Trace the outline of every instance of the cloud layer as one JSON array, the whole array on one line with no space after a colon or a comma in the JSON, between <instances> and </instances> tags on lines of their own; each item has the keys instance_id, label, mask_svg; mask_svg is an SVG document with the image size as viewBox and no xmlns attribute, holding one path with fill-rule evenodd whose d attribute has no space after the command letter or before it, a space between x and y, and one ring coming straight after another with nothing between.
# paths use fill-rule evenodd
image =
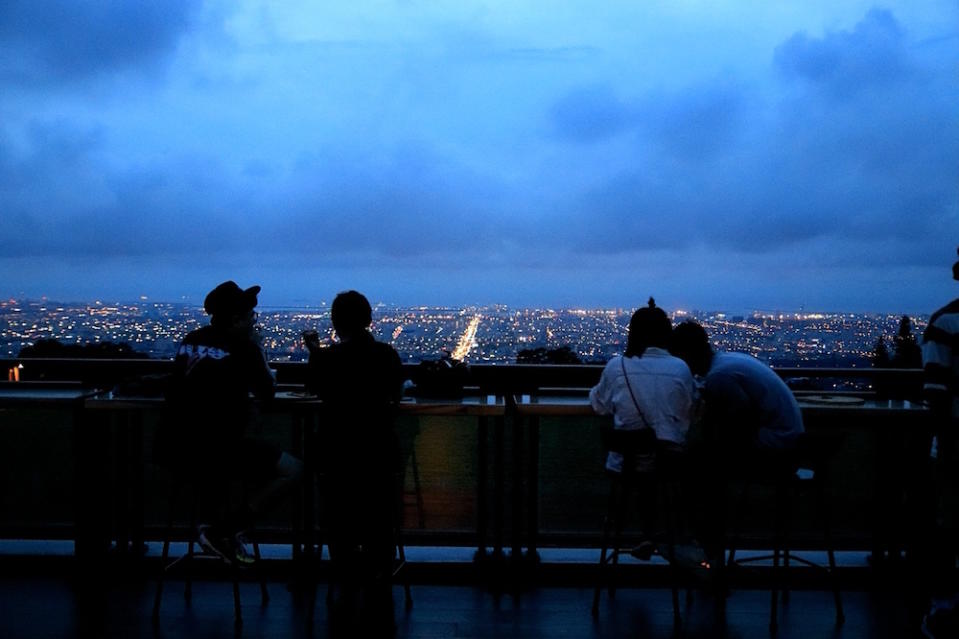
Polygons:
<instances>
[{"instance_id":1,"label":"cloud layer","mask_svg":"<svg viewBox=\"0 0 959 639\"><path fill-rule=\"evenodd\" d=\"M672 264L740 263L743 276L763 261L823 267L833 291L848 268L939 268L951 258L949 230L959 228L957 82L951 61L959 54L959 36L922 30L930 20L906 23L894 9L865 9L855 18L822 30L818 14L791 26L769 22L763 37L732 39L723 23L697 34L703 51L681 47L668 59L670 29L692 28L684 15L656 15L661 24L642 25L632 9L615 9L636 22L632 38L611 19L549 24L553 31L535 32L477 10L416 21L399 6L389 10L418 28L378 30L372 13L363 31L356 14L314 16L316 23L272 12L270 6L232 11L190 3L9 3L0 23L0 194L5 220L0 237L0 267L29 260L88 258L175 266L208 259L227 265L255 253L263 268L379 269L385 283L396 271L444 287L435 273L449 273L449 291L470 285L455 274L484 268L546 279L542 287L559 292L572 269L615 269L655 254ZM323 19L339 21L343 38L333 38ZM944 5L942 25L957 11ZM768 294L761 281L754 281L757 296Z\"/></svg>"}]
</instances>

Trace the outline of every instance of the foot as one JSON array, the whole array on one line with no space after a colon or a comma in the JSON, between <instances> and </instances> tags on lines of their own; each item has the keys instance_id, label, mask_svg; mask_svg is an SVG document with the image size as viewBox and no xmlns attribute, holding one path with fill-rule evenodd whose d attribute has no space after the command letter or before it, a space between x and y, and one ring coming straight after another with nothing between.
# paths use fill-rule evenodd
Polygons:
<instances>
[{"instance_id":1,"label":"foot","mask_svg":"<svg viewBox=\"0 0 959 639\"><path fill-rule=\"evenodd\" d=\"M700 545L691 544L673 544L672 554L668 544L660 544L657 549L660 554L672 563L703 581L708 582L712 579L714 571L711 562Z\"/></svg>"},{"instance_id":2,"label":"foot","mask_svg":"<svg viewBox=\"0 0 959 639\"><path fill-rule=\"evenodd\" d=\"M233 553L233 558L236 563L241 566L248 566L253 564L256 560L254 554L250 553L246 546L248 541L242 531L235 534L231 540L231 544Z\"/></svg>"},{"instance_id":3,"label":"foot","mask_svg":"<svg viewBox=\"0 0 959 639\"><path fill-rule=\"evenodd\" d=\"M628 552L633 557L645 561L649 561L656 550L655 544L652 541L644 540Z\"/></svg>"},{"instance_id":4,"label":"foot","mask_svg":"<svg viewBox=\"0 0 959 639\"><path fill-rule=\"evenodd\" d=\"M198 534L197 541L205 553L218 558L228 564L232 564L234 554L233 545L228 537L221 536L213 526L206 525L202 525L198 527Z\"/></svg>"}]
</instances>

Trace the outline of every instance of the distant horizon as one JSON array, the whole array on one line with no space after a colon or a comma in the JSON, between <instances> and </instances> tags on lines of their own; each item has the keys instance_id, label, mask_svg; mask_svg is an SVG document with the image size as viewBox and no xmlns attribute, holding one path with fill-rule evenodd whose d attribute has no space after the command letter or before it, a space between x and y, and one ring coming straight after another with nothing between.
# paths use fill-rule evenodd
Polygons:
<instances>
[{"instance_id":1,"label":"distant horizon","mask_svg":"<svg viewBox=\"0 0 959 639\"><path fill-rule=\"evenodd\" d=\"M854 310L846 309L754 307L736 309L708 306L677 307L673 308L663 305L657 298L656 303L668 313L713 314L720 313L734 317L765 313L789 315L839 315L843 314L924 317L932 314L937 308L918 312L906 310ZM459 310L472 309L486 309L500 307L510 310L569 311L609 311L629 312L646 305L645 299L634 306L612 305L525 305L502 303L425 304L417 302L406 303L369 299L375 313L376 307L408 309L425 308L433 309L446 308ZM103 296L86 299L61 299L48 296L2 296L0 304L5 305L11 302L73 305L114 304L129 306L152 304L180 305L193 308L202 309L203 299L156 299L146 296L135 298L112 298ZM264 311L327 310L332 299L322 299L312 303L286 304L258 304L257 308Z\"/></svg>"}]
</instances>

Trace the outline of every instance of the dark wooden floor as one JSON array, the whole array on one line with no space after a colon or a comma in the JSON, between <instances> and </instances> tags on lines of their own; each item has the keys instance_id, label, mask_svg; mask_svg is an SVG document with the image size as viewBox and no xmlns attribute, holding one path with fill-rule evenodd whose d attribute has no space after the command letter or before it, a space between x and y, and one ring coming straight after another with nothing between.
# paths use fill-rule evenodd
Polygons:
<instances>
[{"instance_id":1,"label":"dark wooden floor","mask_svg":"<svg viewBox=\"0 0 959 639\"><path fill-rule=\"evenodd\" d=\"M413 584L414 608L405 611L401 588L394 588L395 637L475 638L484 637L568 637L601 638L640 637L720 637L735 638L768 637L769 593L762 590L736 590L727 600L725 622L717 613L716 601L708 595L695 593L690 604L683 598L683 625L674 633L669 589L620 589L613 601L604 596L598 620L590 615L592 591L587 587L537 587L517 596L495 596L484 587ZM182 595L182 582L170 581L158 626L150 623L154 583L137 580L100 589L92 587L76 589L62 576L0 576L0 636L6 639L80 637L309 637L358 636L351 625L341 634L330 629L330 615L320 590L312 630L307 624L307 595L290 591L282 580L269 582L271 601L262 608L256 583L241 584L244 624L235 630L230 581L206 580L195 583L192 605L187 605ZM845 591L846 623L840 628L835 627L833 602L829 591L795 591L781 613L778 639L909 639L916 636L917 622L908 616L902 592L892 587L873 591Z\"/></svg>"}]
</instances>

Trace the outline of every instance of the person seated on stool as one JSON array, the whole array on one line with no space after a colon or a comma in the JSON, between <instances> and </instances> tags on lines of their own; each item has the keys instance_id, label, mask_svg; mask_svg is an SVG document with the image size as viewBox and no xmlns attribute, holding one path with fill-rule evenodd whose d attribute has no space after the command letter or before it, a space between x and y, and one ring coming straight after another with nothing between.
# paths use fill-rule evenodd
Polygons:
<instances>
[{"instance_id":1,"label":"person seated on stool","mask_svg":"<svg viewBox=\"0 0 959 639\"><path fill-rule=\"evenodd\" d=\"M614 429L629 430L650 429L655 436L658 449L677 454L683 451L693 416L697 395L696 383L686 364L667 351L672 329L671 321L663 310L650 298L648 306L638 309L631 317L625 353L610 360L603 371L599 382L590 392L590 400L593 410L600 415L612 415ZM648 472L655 469L656 452L637 455L637 472ZM622 454L610 450L606 463L606 470L617 474L623 470ZM648 550L637 547L635 554L647 559L653 545L648 541L642 545ZM644 519L648 522L652 517L652 499L639 505L646 510Z\"/></svg>"},{"instance_id":2,"label":"person seated on stool","mask_svg":"<svg viewBox=\"0 0 959 639\"><path fill-rule=\"evenodd\" d=\"M180 344L174 362L174 370L167 394L167 412L157 436L155 457L158 462L219 489L223 480L242 479L253 487L246 492L246 502L232 509L224 502L222 512L212 524L199 526L198 541L204 550L230 563L251 564L254 559L245 546L244 531L252 526L257 518L268 511L297 484L302 475L302 462L269 442L246 436L246 430L256 422L256 413L250 395L259 400L270 400L274 397L276 383L257 334L255 309L260 285L242 289L233 281L227 281L214 288L204 299L204 309L211 317L210 324L187 334Z\"/></svg>"},{"instance_id":3,"label":"person seated on stool","mask_svg":"<svg viewBox=\"0 0 959 639\"><path fill-rule=\"evenodd\" d=\"M371 333L372 309L366 297L352 290L337 295L331 306L331 321L338 341L328 346L321 346L317 334L311 331L303 334L304 342L310 352L308 387L324 402L324 419L321 425L320 470L325 475L330 549L335 581L347 589L340 593L342 605L349 605L356 586L385 604L387 598L396 543L394 532L398 517L396 483L399 460L398 444L393 425L396 406L401 397L404 380L400 357L390 345L376 340Z\"/></svg>"},{"instance_id":4,"label":"person seated on stool","mask_svg":"<svg viewBox=\"0 0 959 639\"><path fill-rule=\"evenodd\" d=\"M794 450L804 429L800 408L792 392L782 379L765 363L748 354L731 352L714 352L704 328L696 322L687 321L674 328L669 350L688 364L692 373L702 380L703 414L700 434L691 445L692 460L689 466L697 476L691 482L702 501L694 511L701 514L700 532L708 557L719 557L724 549L720 546L724 527L726 478L730 470L752 469L758 472L779 470L776 466L788 458L788 452Z\"/></svg>"}]
</instances>

